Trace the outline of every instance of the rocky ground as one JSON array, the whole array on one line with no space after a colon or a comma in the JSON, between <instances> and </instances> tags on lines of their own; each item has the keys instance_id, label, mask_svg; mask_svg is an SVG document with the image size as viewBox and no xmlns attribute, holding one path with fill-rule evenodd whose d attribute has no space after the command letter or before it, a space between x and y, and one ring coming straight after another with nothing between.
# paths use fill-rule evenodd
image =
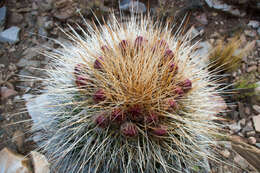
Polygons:
<instances>
[{"instance_id":1,"label":"rocky ground","mask_svg":"<svg viewBox=\"0 0 260 173\"><path fill-rule=\"evenodd\" d=\"M222 122L225 126L225 130L233 137L227 142L220 142L220 146L224 148L221 153L223 160L227 160L231 165L217 165L210 161L212 173L226 172L236 173L260 171L259 165L260 161L260 57L260 16L259 14L260 4L254 1L240 0L234 0L226 4L220 1L215 0L174 0L170 1L164 0L145 0L138 2L132 2L129 0L123 0L119 7L118 1L98 0L94 1L88 0L44 0L40 1L34 0L26 0L22 1L14 0L10 0L6 1L0 0L0 95L1 99L0 112L0 150L2 150L0 156L0 165L6 160L2 159L10 156L21 162L23 156L12 153L8 150L3 148L7 147L16 153L24 155L28 154L37 147L30 138L29 130L31 126L30 116L26 111L20 112L24 107L24 103L21 98L26 100L38 85L40 84L34 81L28 80L20 76L31 76L42 77L42 72L36 69L47 67L49 59L41 55L37 52L45 47L55 49L59 46L48 37L64 42L65 35L58 29L58 26L69 32L68 24L75 26L75 23L82 25L83 21L78 12L80 11L87 21L95 20L92 10L98 19L106 18L109 14L111 9L115 9L115 14L119 14L119 9L128 13L132 4L138 13L145 13L149 9L153 16L161 19L170 18L174 18L177 22L187 14L187 28L192 27L192 31L196 39L202 40L201 47L203 51L209 51L219 39L223 39L227 40L238 33L244 45L251 43L253 48L249 55L243 58L241 66L231 73L227 73L224 82L229 84L241 82L246 85L239 88L234 85L230 86L230 92L225 98L228 112L224 115L226 120ZM30 163L33 163L34 172L40 172L41 167L46 168L46 160L36 152L32 152ZM13 166L20 163L14 163L10 166ZM40 167L37 163L43 164Z\"/></svg>"}]
</instances>

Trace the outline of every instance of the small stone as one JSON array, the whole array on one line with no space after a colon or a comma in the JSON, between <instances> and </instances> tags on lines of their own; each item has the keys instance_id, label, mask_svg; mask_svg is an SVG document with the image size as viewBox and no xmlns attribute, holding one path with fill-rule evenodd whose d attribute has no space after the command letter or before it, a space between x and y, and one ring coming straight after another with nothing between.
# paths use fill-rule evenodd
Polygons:
<instances>
[{"instance_id":1,"label":"small stone","mask_svg":"<svg viewBox=\"0 0 260 173\"><path fill-rule=\"evenodd\" d=\"M256 131L259 132L260 132L260 115L256 115L258 116L254 116L253 119L253 123Z\"/></svg>"},{"instance_id":2,"label":"small stone","mask_svg":"<svg viewBox=\"0 0 260 173\"><path fill-rule=\"evenodd\" d=\"M27 165L30 165L29 161L25 156L15 153L10 150L6 148L5 148L0 151L0 169L1 173L32 173L30 170L32 169Z\"/></svg>"},{"instance_id":3,"label":"small stone","mask_svg":"<svg viewBox=\"0 0 260 173\"><path fill-rule=\"evenodd\" d=\"M256 40L256 45L259 49L260 45L260 40ZM259 30L260 31L260 27ZM260 32L259 33L260 36Z\"/></svg>"},{"instance_id":4,"label":"small stone","mask_svg":"<svg viewBox=\"0 0 260 173\"><path fill-rule=\"evenodd\" d=\"M38 30L38 35L44 38L46 38L48 36L48 32L44 29L46 28L40 27Z\"/></svg>"},{"instance_id":5,"label":"small stone","mask_svg":"<svg viewBox=\"0 0 260 173\"><path fill-rule=\"evenodd\" d=\"M253 105L253 109L258 113L260 113L260 106L256 105Z\"/></svg>"},{"instance_id":6,"label":"small stone","mask_svg":"<svg viewBox=\"0 0 260 173\"><path fill-rule=\"evenodd\" d=\"M18 92L12 89L10 89L6 87L1 87L0 90L0 95L2 100L7 99L12 96L15 96L17 93Z\"/></svg>"},{"instance_id":7,"label":"small stone","mask_svg":"<svg viewBox=\"0 0 260 173\"><path fill-rule=\"evenodd\" d=\"M208 22L207 18L206 13L204 13L195 17L197 21L204 25L207 25L208 23Z\"/></svg>"},{"instance_id":8,"label":"small stone","mask_svg":"<svg viewBox=\"0 0 260 173\"><path fill-rule=\"evenodd\" d=\"M220 154L226 158L229 158L230 154L229 150L225 149L226 150L222 150L221 149Z\"/></svg>"},{"instance_id":9,"label":"small stone","mask_svg":"<svg viewBox=\"0 0 260 173\"><path fill-rule=\"evenodd\" d=\"M251 137L248 138L248 143L253 145L256 144L256 138L251 136Z\"/></svg>"},{"instance_id":10,"label":"small stone","mask_svg":"<svg viewBox=\"0 0 260 173\"><path fill-rule=\"evenodd\" d=\"M249 166L245 159L240 156L241 155L236 155L234 158L234 160L237 164L241 166L241 168L245 169Z\"/></svg>"},{"instance_id":11,"label":"small stone","mask_svg":"<svg viewBox=\"0 0 260 173\"><path fill-rule=\"evenodd\" d=\"M236 133L240 131L241 130L241 126L240 123L234 123L229 125L229 129L234 133Z\"/></svg>"},{"instance_id":12,"label":"small stone","mask_svg":"<svg viewBox=\"0 0 260 173\"><path fill-rule=\"evenodd\" d=\"M248 26L251 26L253 28L258 28L260 23L258 21L252 20L250 22L249 20Z\"/></svg>"},{"instance_id":13,"label":"small stone","mask_svg":"<svg viewBox=\"0 0 260 173\"><path fill-rule=\"evenodd\" d=\"M260 143L256 143L255 145L259 148L260 148Z\"/></svg>"},{"instance_id":14,"label":"small stone","mask_svg":"<svg viewBox=\"0 0 260 173\"><path fill-rule=\"evenodd\" d=\"M0 33L4 28L4 27L6 19L6 10L7 12L6 6L4 6L0 8Z\"/></svg>"},{"instance_id":15,"label":"small stone","mask_svg":"<svg viewBox=\"0 0 260 173\"><path fill-rule=\"evenodd\" d=\"M260 35L260 26L257 30L258 35Z\"/></svg>"},{"instance_id":16,"label":"small stone","mask_svg":"<svg viewBox=\"0 0 260 173\"><path fill-rule=\"evenodd\" d=\"M124 1L120 3L119 8L120 10L131 11L129 12L139 13L137 14L145 13L147 9L146 8L145 4L141 2L137 1L132 1L124 0Z\"/></svg>"},{"instance_id":17,"label":"small stone","mask_svg":"<svg viewBox=\"0 0 260 173\"><path fill-rule=\"evenodd\" d=\"M240 118L245 118L245 114L244 107L243 103L239 102L238 101L238 106Z\"/></svg>"},{"instance_id":18,"label":"small stone","mask_svg":"<svg viewBox=\"0 0 260 173\"><path fill-rule=\"evenodd\" d=\"M53 21L49 20L51 21L46 21L44 24L44 28L48 30L52 29L54 25Z\"/></svg>"},{"instance_id":19,"label":"small stone","mask_svg":"<svg viewBox=\"0 0 260 173\"><path fill-rule=\"evenodd\" d=\"M257 66L256 65L252 65L254 66L250 66L249 69L248 67L246 71L249 73L257 70Z\"/></svg>"},{"instance_id":20,"label":"small stone","mask_svg":"<svg viewBox=\"0 0 260 173\"><path fill-rule=\"evenodd\" d=\"M245 113L248 115L250 115L250 108L248 107L245 108Z\"/></svg>"},{"instance_id":21,"label":"small stone","mask_svg":"<svg viewBox=\"0 0 260 173\"><path fill-rule=\"evenodd\" d=\"M11 27L9 29L5 30L4 31L0 33L0 42L7 43L7 42L11 44L15 44L15 43L19 42L19 36L20 28L19 28L15 26Z\"/></svg>"},{"instance_id":22,"label":"small stone","mask_svg":"<svg viewBox=\"0 0 260 173\"><path fill-rule=\"evenodd\" d=\"M244 118L240 120L239 119L239 123L241 126L245 126L246 124L246 119Z\"/></svg>"},{"instance_id":23,"label":"small stone","mask_svg":"<svg viewBox=\"0 0 260 173\"><path fill-rule=\"evenodd\" d=\"M256 37L256 33L257 34L255 30L246 30L244 31L246 36L252 37Z\"/></svg>"},{"instance_id":24,"label":"small stone","mask_svg":"<svg viewBox=\"0 0 260 173\"><path fill-rule=\"evenodd\" d=\"M32 162L33 163L34 173L50 173L50 171L49 164L45 156L35 151L31 151L30 153Z\"/></svg>"},{"instance_id":25,"label":"small stone","mask_svg":"<svg viewBox=\"0 0 260 173\"><path fill-rule=\"evenodd\" d=\"M23 15L19 13L12 12L10 15L9 19L8 17L8 22L9 22L14 25L18 25L22 23L21 22L23 21Z\"/></svg>"},{"instance_id":26,"label":"small stone","mask_svg":"<svg viewBox=\"0 0 260 173\"><path fill-rule=\"evenodd\" d=\"M254 130L246 132L247 137L254 136L256 134Z\"/></svg>"},{"instance_id":27,"label":"small stone","mask_svg":"<svg viewBox=\"0 0 260 173\"><path fill-rule=\"evenodd\" d=\"M18 151L22 152L23 150L24 140L25 136L23 132L19 130L15 131L14 135L13 133L12 142L17 146L18 150Z\"/></svg>"},{"instance_id":28,"label":"small stone","mask_svg":"<svg viewBox=\"0 0 260 173\"><path fill-rule=\"evenodd\" d=\"M63 21L66 20L74 15L76 10L73 6L69 6L69 5L64 8L57 10L56 9L53 15L54 17L58 19Z\"/></svg>"}]
</instances>

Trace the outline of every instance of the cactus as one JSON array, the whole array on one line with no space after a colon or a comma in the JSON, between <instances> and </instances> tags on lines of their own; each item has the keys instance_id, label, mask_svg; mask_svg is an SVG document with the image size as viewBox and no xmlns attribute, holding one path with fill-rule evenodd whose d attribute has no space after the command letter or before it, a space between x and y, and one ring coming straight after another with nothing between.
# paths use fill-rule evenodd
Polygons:
<instances>
[{"instance_id":1,"label":"cactus","mask_svg":"<svg viewBox=\"0 0 260 173\"><path fill-rule=\"evenodd\" d=\"M44 53L54 60L47 71L47 77L42 81L45 86L44 94L49 99L39 106L45 108L40 112L48 118L42 120L35 130L44 130L44 136L37 142L51 163L52 172L66 173L93 172L107 173L122 172L134 173L138 172L148 173L165 172L190 172L199 169L206 169L207 165L205 161L207 158L217 160L211 147L215 145L214 134L218 133L219 126L215 121L220 110L213 109L221 104L213 101L222 91L215 82L215 76L208 73L207 68L198 67L198 63L188 35L180 36L178 34L172 35L172 29L168 26L162 27L158 24L153 23L149 17L143 17L138 21L135 16L130 17L128 22L120 24L113 15L111 21L99 27L87 25L87 31L82 29L83 36L78 35L73 29L73 33L66 33L73 44L66 46L62 44L63 50L54 50Z\"/></svg>"}]
</instances>

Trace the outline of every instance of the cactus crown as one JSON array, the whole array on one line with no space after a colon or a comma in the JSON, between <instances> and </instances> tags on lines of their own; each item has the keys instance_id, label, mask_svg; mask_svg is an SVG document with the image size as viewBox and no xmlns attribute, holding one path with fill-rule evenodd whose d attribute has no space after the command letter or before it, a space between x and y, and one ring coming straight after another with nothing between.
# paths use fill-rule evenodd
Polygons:
<instances>
[{"instance_id":1,"label":"cactus crown","mask_svg":"<svg viewBox=\"0 0 260 173\"><path fill-rule=\"evenodd\" d=\"M111 22L99 27L87 25L87 33L82 29L84 36L80 36L73 30L74 34L66 33L73 43L69 46L63 46L63 50L45 53L54 60L52 69L48 71L48 77L46 81L47 93L50 102L44 106L52 106L43 113L50 115L53 121L47 121L43 124L47 130L47 142L44 142L43 149L48 157L53 161L53 170L59 170L59 172L151 172L180 172L193 170L194 165L205 167L204 159L213 157L209 149L214 142L212 134L216 133L218 126L214 121L219 110L214 109L220 104L212 101L220 91L216 90L217 85L213 81L214 76L209 74L205 68L201 68L189 39L188 35L180 36L176 33L173 37L170 29L167 25L163 28L144 17L139 21L132 16L127 23L120 25L113 15ZM54 105L58 111L52 111Z\"/></svg>"}]
</instances>

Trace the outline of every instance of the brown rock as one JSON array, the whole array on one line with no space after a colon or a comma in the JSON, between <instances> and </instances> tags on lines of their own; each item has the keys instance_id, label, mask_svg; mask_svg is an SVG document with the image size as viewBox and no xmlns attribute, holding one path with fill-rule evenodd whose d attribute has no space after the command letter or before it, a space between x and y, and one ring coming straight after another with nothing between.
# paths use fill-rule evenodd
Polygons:
<instances>
[{"instance_id":1,"label":"brown rock","mask_svg":"<svg viewBox=\"0 0 260 173\"><path fill-rule=\"evenodd\" d=\"M254 126L256 131L259 132L260 132L260 113L258 116L254 116L253 119Z\"/></svg>"},{"instance_id":2,"label":"brown rock","mask_svg":"<svg viewBox=\"0 0 260 173\"><path fill-rule=\"evenodd\" d=\"M251 67L247 68L247 72L249 73L253 71L256 71L257 70L257 66L256 65L252 65L254 66L249 66Z\"/></svg>"},{"instance_id":3,"label":"brown rock","mask_svg":"<svg viewBox=\"0 0 260 173\"><path fill-rule=\"evenodd\" d=\"M256 138L254 137L249 137L248 139L248 143L254 145L256 142Z\"/></svg>"},{"instance_id":4,"label":"brown rock","mask_svg":"<svg viewBox=\"0 0 260 173\"><path fill-rule=\"evenodd\" d=\"M22 131L18 130L16 131L15 132L12 138L12 142L16 145L19 151L22 152L23 151L24 139L24 133Z\"/></svg>"},{"instance_id":5,"label":"brown rock","mask_svg":"<svg viewBox=\"0 0 260 173\"><path fill-rule=\"evenodd\" d=\"M1 87L0 90L0 95L2 100L6 99L17 94L17 91L16 91L12 89L6 88L8 87Z\"/></svg>"},{"instance_id":6,"label":"brown rock","mask_svg":"<svg viewBox=\"0 0 260 173\"><path fill-rule=\"evenodd\" d=\"M45 156L35 151L31 151L31 157L33 164L34 169L34 173L48 173L50 172L49 165L49 164Z\"/></svg>"},{"instance_id":7,"label":"brown rock","mask_svg":"<svg viewBox=\"0 0 260 173\"><path fill-rule=\"evenodd\" d=\"M25 156L15 153L10 150L6 148L5 148L0 151L0 171L4 173L33 173L30 171L31 169L29 166L29 160L25 158Z\"/></svg>"},{"instance_id":8,"label":"brown rock","mask_svg":"<svg viewBox=\"0 0 260 173\"><path fill-rule=\"evenodd\" d=\"M245 108L245 113L248 115L250 115L250 108L248 107Z\"/></svg>"},{"instance_id":9,"label":"brown rock","mask_svg":"<svg viewBox=\"0 0 260 173\"><path fill-rule=\"evenodd\" d=\"M220 150L220 154L224 156L225 158L229 158L230 154L230 152L226 149L221 151Z\"/></svg>"},{"instance_id":10,"label":"brown rock","mask_svg":"<svg viewBox=\"0 0 260 173\"><path fill-rule=\"evenodd\" d=\"M253 109L258 113L260 113L260 106L256 105L253 105Z\"/></svg>"}]
</instances>

